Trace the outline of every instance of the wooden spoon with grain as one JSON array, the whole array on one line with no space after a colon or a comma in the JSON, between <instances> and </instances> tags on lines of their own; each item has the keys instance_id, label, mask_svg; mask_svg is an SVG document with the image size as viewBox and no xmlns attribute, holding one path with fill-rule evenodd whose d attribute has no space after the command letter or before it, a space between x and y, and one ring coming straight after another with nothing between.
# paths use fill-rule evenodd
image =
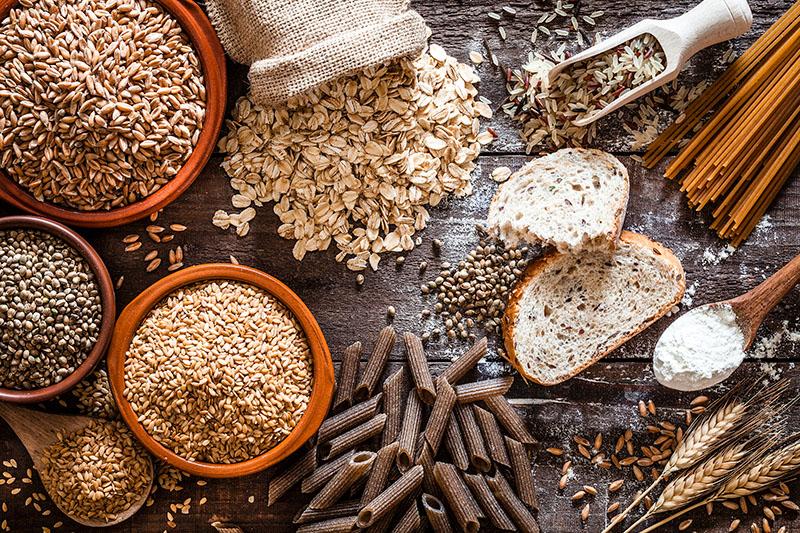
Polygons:
<instances>
[{"instance_id":1,"label":"wooden spoon with grain","mask_svg":"<svg viewBox=\"0 0 800 533\"><path fill-rule=\"evenodd\" d=\"M0 416L9 424L28 452L38 472L44 471L45 465L43 460L45 450L51 445L57 442L57 432L65 435L79 431L95 420L84 416L61 415L51 414L15 406L0 401ZM116 519L109 521L93 520L77 517L63 509L54 498L50 498L61 512L77 523L89 527L105 527L121 523L129 518L139 510L145 502L150 492L153 480L153 465L148 455L149 471L149 482L138 499L125 511L117 515Z\"/></svg>"}]
</instances>

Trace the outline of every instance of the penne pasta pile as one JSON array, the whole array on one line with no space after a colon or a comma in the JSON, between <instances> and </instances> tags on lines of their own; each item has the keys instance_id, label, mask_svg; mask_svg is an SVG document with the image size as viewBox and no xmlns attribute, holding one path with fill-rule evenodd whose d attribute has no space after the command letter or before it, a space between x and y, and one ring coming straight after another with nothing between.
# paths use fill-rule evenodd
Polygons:
<instances>
[{"instance_id":1,"label":"penne pasta pile","mask_svg":"<svg viewBox=\"0 0 800 533\"><path fill-rule=\"evenodd\" d=\"M393 327L383 328L360 376L358 370L363 346L357 342L344 351L332 413L320 427L315 446L269 482L268 498L270 506L299 484L303 493L314 497L294 518L300 533L334 533L365 529L371 531L415 532L422 530L424 520L436 533L456 530L476 532L485 524L499 530L538 533L539 529L534 513L538 512L538 501L527 448L537 443L505 397L513 382L513 376L458 384L487 352L486 338L480 340L436 377L432 377L420 338L408 332L403 335L408 363L387 377L378 392L378 386L397 338Z\"/></svg>"}]
</instances>

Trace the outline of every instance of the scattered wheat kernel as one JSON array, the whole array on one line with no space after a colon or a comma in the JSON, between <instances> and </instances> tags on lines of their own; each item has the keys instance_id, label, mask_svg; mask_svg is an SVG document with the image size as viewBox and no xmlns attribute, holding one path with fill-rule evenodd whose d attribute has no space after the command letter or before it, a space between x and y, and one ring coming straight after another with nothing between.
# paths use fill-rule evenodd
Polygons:
<instances>
[{"instance_id":1,"label":"scattered wheat kernel","mask_svg":"<svg viewBox=\"0 0 800 533\"><path fill-rule=\"evenodd\" d=\"M248 497L248 502L252 504L253 502L254 504L255 499L253 495L252 495Z\"/></svg>"},{"instance_id":2,"label":"scattered wheat kernel","mask_svg":"<svg viewBox=\"0 0 800 533\"><path fill-rule=\"evenodd\" d=\"M648 410L651 415L656 415L656 407L653 401L652 400L648 400L647 405Z\"/></svg>"},{"instance_id":3,"label":"scattered wheat kernel","mask_svg":"<svg viewBox=\"0 0 800 533\"><path fill-rule=\"evenodd\" d=\"M577 501L583 499L587 493L583 490L579 490L571 496L571 500L573 501Z\"/></svg>"},{"instance_id":4,"label":"scattered wheat kernel","mask_svg":"<svg viewBox=\"0 0 800 533\"><path fill-rule=\"evenodd\" d=\"M171 231L176 232L176 233L186 231L187 227L181 224L171 224L169 227Z\"/></svg>"},{"instance_id":5,"label":"scattered wheat kernel","mask_svg":"<svg viewBox=\"0 0 800 533\"><path fill-rule=\"evenodd\" d=\"M559 483L559 489L562 490L567 486L568 480L568 474L565 474L560 478Z\"/></svg>"},{"instance_id":6,"label":"scattered wheat kernel","mask_svg":"<svg viewBox=\"0 0 800 533\"><path fill-rule=\"evenodd\" d=\"M608 489L608 491L612 493L616 492L621 489L624 483L624 479L619 479L609 484Z\"/></svg>"},{"instance_id":7,"label":"scattered wheat kernel","mask_svg":"<svg viewBox=\"0 0 800 533\"><path fill-rule=\"evenodd\" d=\"M145 255L144 260L145 262L149 262L156 258L158 255L158 250L154 250Z\"/></svg>"},{"instance_id":8,"label":"scattered wheat kernel","mask_svg":"<svg viewBox=\"0 0 800 533\"><path fill-rule=\"evenodd\" d=\"M160 258L156 258L150 262L146 268L147 273L148 272L152 272L158 268L161 263L161 259Z\"/></svg>"},{"instance_id":9,"label":"scattered wheat kernel","mask_svg":"<svg viewBox=\"0 0 800 533\"><path fill-rule=\"evenodd\" d=\"M679 531L684 531L690 527L692 523L693 519L688 519L681 522L678 527Z\"/></svg>"},{"instance_id":10,"label":"scattered wheat kernel","mask_svg":"<svg viewBox=\"0 0 800 533\"><path fill-rule=\"evenodd\" d=\"M581 512L581 518L583 522L587 521L590 515L590 505L587 503L583 508Z\"/></svg>"},{"instance_id":11,"label":"scattered wheat kernel","mask_svg":"<svg viewBox=\"0 0 800 533\"><path fill-rule=\"evenodd\" d=\"M122 242L126 244L130 244L135 242L139 240L139 235L135 234L130 234L123 238Z\"/></svg>"},{"instance_id":12,"label":"scattered wheat kernel","mask_svg":"<svg viewBox=\"0 0 800 533\"><path fill-rule=\"evenodd\" d=\"M157 211L150 214L149 217L150 222L155 222L158 218L160 211Z\"/></svg>"},{"instance_id":13,"label":"scattered wheat kernel","mask_svg":"<svg viewBox=\"0 0 800 533\"><path fill-rule=\"evenodd\" d=\"M232 255L230 255L229 258L230 263L237 265L239 265L240 264L236 257Z\"/></svg>"},{"instance_id":14,"label":"scattered wheat kernel","mask_svg":"<svg viewBox=\"0 0 800 533\"><path fill-rule=\"evenodd\" d=\"M647 416L647 407L644 401L640 400L638 403L638 407L640 416L645 417Z\"/></svg>"},{"instance_id":15,"label":"scattered wheat kernel","mask_svg":"<svg viewBox=\"0 0 800 533\"><path fill-rule=\"evenodd\" d=\"M607 514L611 514L615 512L619 509L621 503L617 502L613 502L607 509Z\"/></svg>"},{"instance_id":16,"label":"scattered wheat kernel","mask_svg":"<svg viewBox=\"0 0 800 533\"><path fill-rule=\"evenodd\" d=\"M139 240L138 242L133 243L126 246L124 250L126 252L133 252L141 248L142 244Z\"/></svg>"},{"instance_id":17,"label":"scattered wheat kernel","mask_svg":"<svg viewBox=\"0 0 800 533\"><path fill-rule=\"evenodd\" d=\"M562 466L561 470L561 474L563 475L567 473L572 465L572 461L568 459Z\"/></svg>"}]
</instances>

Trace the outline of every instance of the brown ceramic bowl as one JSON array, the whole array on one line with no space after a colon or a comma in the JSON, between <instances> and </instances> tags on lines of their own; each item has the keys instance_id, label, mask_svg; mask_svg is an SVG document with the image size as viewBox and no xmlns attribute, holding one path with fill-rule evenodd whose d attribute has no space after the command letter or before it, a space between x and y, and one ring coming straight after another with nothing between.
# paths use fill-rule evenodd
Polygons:
<instances>
[{"instance_id":1,"label":"brown ceramic bowl","mask_svg":"<svg viewBox=\"0 0 800 533\"><path fill-rule=\"evenodd\" d=\"M23 390L0 388L0 400L15 403L35 403L51 399L70 390L90 372L104 355L109 344L113 331L116 312L114 291L111 278L105 265L93 247L74 231L58 223L40 217L24 216L0 217L0 230L19 229L35 229L54 235L71 245L88 263L95 276L101 298L102 312L101 329L96 343L89 355L75 371L56 384L41 389Z\"/></svg>"},{"instance_id":2,"label":"brown ceramic bowl","mask_svg":"<svg viewBox=\"0 0 800 533\"><path fill-rule=\"evenodd\" d=\"M38 200L0 169L0 199L26 212L45 216L71 226L100 228L120 226L141 219L171 203L184 193L197 177L214 151L222 126L226 102L226 69L223 49L215 32L204 12L193 0L156 0L165 10L175 17L191 41L199 57L203 72L207 96L205 123L193 152L178 173L165 185L153 194L133 204L106 211L82 211ZM0 0L0 20L5 19L18 0Z\"/></svg>"},{"instance_id":3,"label":"brown ceramic bowl","mask_svg":"<svg viewBox=\"0 0 800 533\"><path fill-rule=\"evenodd\" d=\"M123 310L118 320L108 353L108 371L113 394L123 419L139 440L152 454L174 466L193 475L215 478L226 478L242 476L261 471L283 460L297 450L317 432L329 409L334 389L334 372L330 352L320 327L310 311L298 296L279 280L261 271L248 267L230 264L206 264L192 267L176 272L160 280L144 291ZM181 287L191 284L215 279L240 281L263 289L284 304L295 316L307 337L312 357L313 379L313 388L307 409L296 426L284 440L260 456L239 463L219 464L188 460L157 442L138 421L136 415L124 395L124 363L128 348L142 320L165 297Z\"/></svg>"}]
</instances>

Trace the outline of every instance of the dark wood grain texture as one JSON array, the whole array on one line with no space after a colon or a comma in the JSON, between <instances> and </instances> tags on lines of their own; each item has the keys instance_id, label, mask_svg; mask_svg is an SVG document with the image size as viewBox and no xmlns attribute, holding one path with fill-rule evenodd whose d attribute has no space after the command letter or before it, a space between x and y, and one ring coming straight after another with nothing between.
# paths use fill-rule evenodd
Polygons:
<instances>
[{"instance_id":1,"label":"dark wood grain texture","mask_svg":"<svg viewBox=\"0 0 800 533\"><path fill-rule=\"evenodd\" d=\"M434 278L442 261L459 261L479 240L472 227L483 222L496 185L487 176L497 166L516 168L528 160L511 120L499 114L489 122L501 136L481 157L475 175L475 194L433 209L430 226L421 234L424 243L408 255L402 268L395 268L393 257L384 259L378 272L365 272L366 282L358 288L354 274L334 260L334 251L311 254L300 264L291 257L292 242L277 237L278 222L270 207L262 208L244 240L210 225L214 210L229 208L231 191L217 154L187 193L163 212L158 221L189 226L170 244L183 246L187 264L224 261L233 255L243 264L262 269L283 281L306 301L323 329L336 362L347 345L357 340L364 342L364 359L371 351L376 334L387 322L386 307L396 307L395 329L421 334L441 325L435 317L422 320L419 312L433 305L420 294L419 284ZM610 496L604 488L619 476L582 462L570 440L577 432L590 439L600 431L608 442L630 427L636 434L637 444L644 444L645 421L637 414L637 401L653 399L663 416L677 421L693 396L667 390L656 384L648 361L657 338L673 318L666 318L607 358L570 381L553 388L528 386L518 378L509 394L543 447L563 447L575 462L575 475L564 492L557 488L562 460L540 451L534 470L541 509L539 518L543 532L599 531L606 522L605 509L611 501L627 502L643 483L635 483L628 473L623 491ZM631 172L631 198L625 228L644 233L672 248L684 264L694 305L730 298L754 287L800 251L800 182L791 181L769 212L769 220L739 250L719 261L725 246L686 205L676 187L662 178L663 167L648 172L632 159L628 139L616 118L603 122L597 146L616 153ZM211 531L207 523L212 514L225 516L249 532L292 532L291 517L308 500L295 490L273 507L266 506L268 472L239 479L210 481L201 488L194 479L184 480L181 492L157 491L154 504L111 532L165 531L169 505L193 498L190 514L175 513L176 531ZM470 50L483 51L485 39L505 65L516 67L531 50L530 32L539 15L553 8L549 2L512 1L501 4L487 0L415 0L414 5L432 26L433 40L464 62ZM126 279L117 293L119 310L167 272L162 268L146 274L143 257L153 246L144 235L145 221L112 230L82 232L102 255L114 280L123 274ZM32 491L43 491L37 476L30 485L20 481L31 462L7 426L0 422L0 460L15 458L20 467L7 470L17 479L13 485L0 484L0 498L9 508L2 516L14 531L39 531L59 520L66 522L60 530L79 530L46 502L42 506L54 512L46 518L25 502ZM800 291L794 289L768 317L758 338L782 337L770 360L750 360L734 377L757 374L768 364L776 374L799 377L796 336L780 334L786 322L790 330L800 327ZM639 3L593 0L582 4L584 14L599 9L606 11L597 28L605 36L646 16L677 16L696 3L692 0ZM753 1L754 29L732 45L741 52L788 7L789 1ZM700 53L680 79L692 82L709 78L721 71L721 55L728 46L723 44ZM709 518L702 512L690 515L695 521L690 530L724 532L735 515L747 528L758 512L745 518L726 511ZM497 109L504 98L503 73L485 63L478 70L482 78L481 91ZM467 345L437 341L426 344L434 377ZM489 356L467 380L495 377L511 372L496 356L497 338L490 338ZM568 498L585 483L596 486L600 493L591 500L592 513L586 526L580 523L580 507ZM246 91L246 68L230 64L229 105ZM517 16L503 18L509 39L502 43L495 23L486 14L504 5L516 7ZM146 244L136 253L124 253L123 236L139 232ZM779 521L791 531L800 531L800 520L791 512ZM393 350L388 371L396 369L405 356L400 344ZM431 239L445 242L440 256L432 254ZM417 267L424 260L430 265L422 277ZM798 425L800 415L792 411L789 424ZM13 213L0 205L0 216ZM718 395L725 387L717 387L709 395ZM23 488L19 495L10 494L14 487ZM164 258L169 246L160 245Z\"/></svg>"}]
</instances>

